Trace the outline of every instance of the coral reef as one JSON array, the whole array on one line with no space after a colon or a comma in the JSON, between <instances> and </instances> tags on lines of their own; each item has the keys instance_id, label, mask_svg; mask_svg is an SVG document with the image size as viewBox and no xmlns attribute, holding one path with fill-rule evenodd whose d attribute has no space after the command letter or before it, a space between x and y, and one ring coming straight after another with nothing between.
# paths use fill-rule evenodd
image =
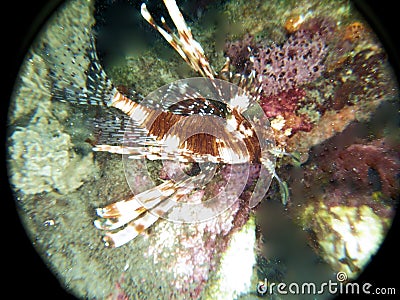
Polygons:
<instances>
[{"instance_id":1,"label":"coral reef","mask_svg":"<svg viewBox=\"0 0 400 300\"><path fill-rule=\"evenodd\" d=\"M173 59L166 61L161 60L155 56L153 52L147 52L140 56L129 56L121 63L112 65L106 68L108 75L112 78L116 85L122 85L125 87L132 88L144 95L148 95L148 94L161 86L174 81L180 78L190 76L189 72L184 66L179 69L176 65L176 61ZM143 72L144 69L154 70L158 70L158 72ZM139 82L147 82L147 85L140 85ZM142 58L146 56L146 60Z\"/></svg>"},{"instance_id":2,"label":"coral reef","mask_svg":"<svg viewBox=\"0 0 400 300\"><path fill-rule=\"evenodd\" d=\"M120 279L115 284L115 291L109 295L107 296L106 300L129 300L129 297L121 287L121 283L122 285L124 281L123 274Z\"/></svg>"},{"instance_id":3,"label":"coral reef","mask_svg":"<svg viewBox=\"0 0 400 300\"><path fill-rule=\"evenodd\" d=\"M237 73L245 74L249 75L250 71L254 71L258 86L255 88L257 93L261 93L266 97L278 94L282 92L313 81L320 77L324 69L324 59L327 53L327 47L324 39L319 32L313 32L305 30L300 30L293 33L282 46L274 44L266 46L261 43L256 43L252 35L246 34L243 39L233 42L226 43L225 48L225 54L229 58Z\"/></svg>"},{"instance_id":4,"label":"coral reef","mask_svg":"<svg viewBox=\"0 0 400 300\"><path fill-rule=\"evenodd\" d=\"M243 39L232 42L228 42L225 44L224 51L225 56L230 58L230 64L234 67L236 72L242 74L249 74L251 70L252 64L250 60L251 56L255 53L253 53L256 48L257 47L253 36L246 34Z\"/></svg>"},{"instance_id":5,"label":"coral reef","mask_svg":"<svg viewBox=\"0 0 400 300\"><path fill-rule=\"evenodd\" d=\"M237 73L247 76L255 76L255 83L253 87L253 93L260 101L261 106L268 117L282 119L278 131L283 131L285 136L290 136L299 131L311 131L312 123L308 115L298 110L306 104L306 91L300 87L314 81L320 77L325 69L324 60L328 52L326 41L330 39L334 27L331 20L320 18L314 19L312 18L295 30L293 29L288 39L281 45L274 44L267 46L260 42L256 42L254 38L247 33L242 40L227 43L225 47L225 53L234 67ZM312 105L313 100L308 100Z\"/></svg>"},{"instance_id":6,"label":"coral reef","mask_svg":"<svg viewBox=\"0 0 400 300\"><path fill-rule=\"evenodd\" d=\"M330 44L334 43L335 36L338 32L338 27L335 20L328 15L318 16L312 16L312 14L308 14L302 18L302 22L298 21L298 26L292 29L292 33L302 30L309 32L313 34L318 34L324 42Z\"/></svg>"},{"instance_id":7,"label":"coral reef","mask_svg":"<svg viewBox=\"0 0 400 300\"><path fill-rule=\"evenodd\" d=\"M253 71L262 91L256 88L254 93L258 98L267 116L273 119L271 124L278 124L276 133L277 143L290 151L295 149L301 152L307 152L309 148L344 130L353 120L366 120L380 102L396 96L397 90L392 79L393 75L387 66L384 52L365 24L359 21L342 24L335 19L321 15L301 14L297 12L287 17L284 25L290 37L281 45L273 44L268 46L247 34L240 40L226 44L225 54L229 57L237 72L248 76Z\"/></svg>"},{"instance_id":8,"label":"coral reef","mask_svg":"<svg viewBox=\"0 0 400 300\"><path fill-rule=\"evenodd\" d=\"M299 131L307 131L305 132L311 131L312 125L309 119L306 115L296 114L296 111L300 108L301 104L303 104L306 93L303 89L298 88L294 88L282 92L276 95L272 95L268 97L261 97L261 105L266 115L270 118L275 118L283 117L284 121L284 125L279 128L279 131L289 130L288 134L293 134Z\"/></svg>"},{"instance_id":9,"label":"coral reef","mask_svg":"<svg viewBox=\"0 0 400 300\"><path fill-rule=\"evenodd\" d=\"M345 272L349 278L354 279L367 264L378 249L384 238L391 221L391 216L382 217L376 213L376 211L367 205L353 206L348 206L341 204L335 206L331 206L325 203L327 199L325 198L310 205L305 207L302 216L303 228L310 230L314 233L314 242L318 242L318 247L317 251L331 266L334 271L339 272ZM352 199L347 199L349 202L354 201L358 203L363 200L359 197L355 197Z\"/></svg>"},{"instance_id":10,"label":"coral reef","mask_svg":"<svg viewBox=\"0 0 400 300\"><path fill-rule=\"evenodd\" d=\"M180 225L169 222L163 223L162 227L158 226L154 230L158 238L152 238L146 255L152 258L155 265L163 268L167 272L172 272L172 276L175 280L171 283L174 288L176 294L189 296L193 298L197 298L202 294L203 290L207 283L211 272L215 271L221 257L227 246L228 238L234 228L234 216L240 209L239 200L232 207L213 219L197 224Z\"/></svg>"},{"instance_id":11,"label":"coral reef","mask_svg":"<svg viewBox=\"0 0 400 300\"><path fill-rule=\"evenodd\" d=\"M398 98L398 89L393 78L393 74L387 62L387 58L378 42L369 35L363 34L349 46L343 45L343 40L336 40L330 44L331 50L327 58L327 69L323 78L319 83L315 82L306 89L307 103L313 103L309 110L303 111L309 114L314 110L320 115L316 122L312 122L312 128L309 133L300 131L286 140L287 151L297 151L305 153L309 151L311 147L317 145L343 131L354 121L363 122L368 120L382 102Z\"/></svg>"},{"instance_id":12,"label":"coral reef","mask_svg":"<svg viewBox=\"0 0 400 300\"><path fill-rule=\"evenodd\" d=\"M256 77L260 85L262 92L265 96L275 95L282 91L288 90L306 83L311 82L318 78L322 73L324 69L323 61L327 53L327 46L319 33L313 33L304 30L300 30L291 35L287 41L281 46L273 45L266 48L260 48L254 59L254 63L253 67L256 72Z\"/></svg>"},{"instance_id":13,"label":"coral reef","mask_svg":"<svg viewBox=\"0 0 400 300\"><path fill-rule=\"evenodd\" d=\"M394 198L398 195L399 185L398 179L400 174L400 162L397 151L390 147L387 141L383 140L374 140L373 142L362 144L353 144L342 150L336 152L332 158L321 163L321 169L327 173L332 175L331 181L339 181L342 186L346 184L349 188L355 192L372 193L378 191L382 192L384 196Z\"/></svg>"},{"instance_id":14,"label":"coral reef","mask_svg":"<svg viewBox=\"0 0 400 300\"><path fill-rule=\"evenodd\" d=\"M352 124L341 133L319 145L313 149L307 162L303 166L301 171L293 169L289 172L292 179L291 185L294 198L299 207L291 207L290 214L306 230L310 233L310 243L321 256L336 272L343 271L351 278L355 278L363 270L377 250L391 224L394 214L395 200L399 195L399 181L398 181L400 162L398 155L398 145L387 138L375 139L369 142L368 135L363 131L367 124ZM377 132L377 137L383 134Z\"/></svg>"},{"instance_id":15,"label":"coral reef","mask_svg":"<svg viewBox=\"0 0 400 300\"><path fill-rule=\"evenodd\" d=\"M338 66L331 74L335 91L333 96L330 100L330 105L333 109L338 110L342 109L346 105L352 105L365 99L387 99L395 94L396 89L390 79L392 75L385 67L382 62L386 61L386 55L376 48L371 48L362 50L353 56L344 60L342 65Z\"/></svg>"},{"instance_id":16,"label":"coral reef","mask_svg":"<svg viewBox=\"0 0 400 300\"><path fill-rule=\"evenodd\" d=\"M367 117L370 112L375 108L380 100L378 100L369 104L370 106L368 110L366 109L363 111L367 114L362 114L361 105L347 106L342 109L338 112L334 111L328 111L322 116L317 125L314 126L310 132L299 132L287 141L287 151L297 151L301 153L308 153L311 148L325 141L339 133L343 132L352 122L362 120Z\"/></svg>"},{"instance_id":17,"label":"coral reef","mask_svg":"<svg viewBox=\"0 0 400 300\"><path fill-rule=\"evenodd\" d=\"M38 106L45 111L49 112L51 105L48 88L49 84L48 75L48 68L45 62L41 56L35 53L30 53L26 56L28 57L28 62L22 66L20 72L21 76L20 79L16 84L19 88L15 89L13 97L16 99L24 99L24 101L12 101L9 112L9 121L13 123L20 119L23 119L31 115Z\"/></svg>"},{"instance_id":18,"label":"coral reef","mask_svg":"<svg viewBox=\"0 0 400 300\"><path fill-rule=\"evenodd\" d=\"M345 31L343 38L343 40L346 40L354 43L355 42L365 37L367 30L364 24L358 21L354 22L352 22L352 23L346 26Z\"/></svg>"},{"instance_id":19,"label":"coral reef","mask_svg":"<svg viewBox=\"0 0 400 300\"><path fill-rule=\"evenodd\" d=\"M181 225L170 222L160 224L154 228L153 238L149 241L150 245L145 255L153 260L155 266L162 265L166 272L170 272L174 280L172 284L175 290L174 296L184 295L199 299L204 293L210 298L221 297L219 292L223 289L225 294L238 295L243 292L247 292L250 287L249 283L252 275L252 269L255 259L253 248L255 241L254 220L248 222L250 210L245 199L247 196L246 191L258 177L260 165L250 166L249 178L244 192L239 200L235 202L222 213L211 219L200 223ZM229 180L240 182L244 175L241 168L233 168L229 165L222 167L218 174L207 185L206 190L200 190L190 195L188 201L196 202L198 198L202 199L206 193L206 200L220 193ZM230 259L234 253L241 254L248 264L243 262L243 267L247 273L241 277L243 284L232 289L225 285L230 275L228 266L232 267ZM161 170L161 174L173 174L180 165L167 163ZM220 264L221 258L225 262L221 268ZM231 246L239 242L242 246Z\"/></svg>"},{"instance_id":20,"label":"coral reef","mask_svg":"<svg viewBox=\"0 0 400 300\"><path fill-rule=\"evenodd\" d=\"M34 194L44 192L56 191L63 194L73 191L80 187L85 181L93 178L97 174L96 169L92 167L93 161L93 156L91 153L85 157L81 157L74 151L70 136L60 131L61 125L55 120L48 119L44 116L35 116L31 120L32 124L24 128L20 127L12 134L11 139L12 151L10 151L12 160L10 169L11 181L17 190L21 190L24 194Z\"/></svg>"},{"instance_id":21,"label":"coral reef","mask_svg":"<svg viewBox=\"0 0 400 300\"><path fill-rule=\"evenodd\" d=\"M103 299L105 295L102 290L108 283L103 283L101 288L97 283L105 276L100 265L93 262L93 253L87 242L93 234L88 231L92 222L87 213L91 195L99 196L92 186L83 184L98 179L99 169L93 159L94 155L90 151L90 145L85 145L84 138L90 136L91 129L88 125L92 114L86 110L74 111L69 104L55 102L52 89L55 85L55 76L65 75L60 67L60 61L51 60L47 54L56 52L67 70L75 69L74 84L81 84L85 66L90 60L81 61L77 56L76 66L72 66L73 57L66 47L84 50L89 43L87 33L83 28L90 28L94 21L92 14L92 1L69 1L59 9L44 27L33 43L21 68L11 103L8 118L9 127L7 144L9 177L14 191L21 219L36 249L51 270L59 275L58 279L65 289L80 297L89 294ZM62 80L57 83L59 88L71 84ZM76 116L71 116L72 112L77 112ZM32 282L38 283L34 278Z\"/></svg>"},{"instance_id":22,"label":"coral reef","mask_svg":"<svg viewBox=\"0 0 400 300\"><path fill-rule=\"evenodd\" d=\"M86 15L80 13L81 6L77 6L72 14L80 15L82 19L76 18L71 18L59 12L56 16L62 24L68 24L73 31L65 31L62 26L54 24L40 35L41 40L34 43L27 56L27 60L21 69L21 78L16 86L9 121L14 131L10 133L9 149L10 157L10 173L11 181L15 188L26 194L33 194L54 191L64 194L76 190L86 181L92 179L97 172L92 153L85 155L90 147L79 141L80 137L91 134L87 129L78 134L78 130L64 125L69 117L71 124L74 118L69 116L69 107L59 103L52 103L54 95L51 88L56 86L59 90L71 84L62 79L67 71L75 73L72 77L76 84L82 84L84 76L84 69L76 70L75 63L83 67L87 66L89 59L82 59L82 56L75 56L68 50L74 43L70 46L60 43L68 38L83 44L89 42L89 37L86 32L78 29L77 25L84 21L89 24L93 24L93 18L84 19ZM52 60L62 58L64 62L63 68L58 67L58 63ZM57 51L56 57L45 55L51 51ZM75 136L79 147L72 141ZM90 5L85 9L90 12ZM61 79L55 81L56 77Z\"/></svg>"},{"instance_id":23,"label":"coral reef","mask_svg":"<svg viewBox=\"0 0 400 300\"><path fill-rule=\"evenodd\" d=\"M260 164L252 164L248 166L248 175L247 172L247 166L243 166L243 167L238 166L232 167L231 165L227 165L223 166L220 172L222 177L225 181L231 180L238 181L238 178L242 178L244 176L248 176L247 182L245 188L245 190L251 186L258 178L260 172L261 166Z\"/></svg>"},{"instance_id":24,"label":"coral reef","mask_svg":"<svg viewBox=\"0 0 400 300\"><path fill-rule=\"evenodd\" d=\"M255 244L256 246L255 221L253 216L249 220L238 232L234 233L230 239L229 244L222 256L220 265L215 276L210 278L210 286L207 290L205 299L235 299L243 294L247 294L254 286L252 281L253 275L253 269L256 263Z\"/></svg>"},{"instance_id":25,"label":"coral reef","mask_svg":"<svg viewBox=\"0 0 400 300\"><path fill-rule=\"evenodd\" d=\"M133 160L124 167L120 158L103 153L89 154L82 145L90 132L79 119L91 118L95 113L87 108L73 116L71 105L54 103L50 88L56 87L58 92L68 91L68 83L61 78L66 71L78 86L83 85L88 61L85 55L73 56L78 52L84 53L90 43L87 33L94 23L91 1L71 1L54 19L56 25L47 27L41 37L45 42L36 45L21 72L21 79L10 114L10 175L16 190L26 226L36 246L64 285L78 297L92 299L120 299L133 298L150 299L225 298L252 297L256 291L252 274L257 248L265 246L270 264L276 261L276 281L287 281L290 272L284 272L287 256L295 253L281 251L274 256L270 241L261 241L258 225L266 215L260 214L256 220L246 204L253 182L258 177L259 165L252 166L245 190L233 206L215 219L187 226L161 220L132 243L118 249L105 249L93 224L93 209L142 191L154 183L139 172L147 169L159 181L173 176L176 165L166 163L163 168L150 162L142 163ZM226 43L225 51L236 73L249 75L254 69L256 78L253 91L271 122L278 145L288 152L302 152L301 166L289 166L286 159L280 160L276 172L289 184L291 199L281 215L275 209L273 222L289 216L308 233L309 245L336 271L344 271L354 279L375 253L389 228L394 211L394 200L398 195L398 146L389 143L388 137L370 130L370 136L348 142L348 135L342 135L352 124L365 122L382 102L398 98L398 91L382 47L368 30L368 26L353 15L353 10L347 2L317 1L302 1L292 7L293 1L263 1L228 1L212 6L218 13L210 23L189 24L215 66L223 66L223 50L216 45ZM107 73L117 85L122 84L144 95L164 84L179 78L194 75L188 68L182 67L181 58L159 55L165 45L157 42L141 55L128 53L121 62L106 62ZM231 175L234 180L244 175L240 172L230 174L229 166L221 166L213 182L204 190L188 195L188 200L199 201L217 193ZM320 277L314 263L302 265L293 277L293 282L311 268ZM337 146L323 143L332 137L346 140L346 145ZM279 197L273 187L268 199ZM280 237L282 227L274 231ZM319 146L329 150L317 152ZM201 23L202 10L197 17ZM125 173L131 181L126 184ZM96 178L86 185L81 183ZM67 65L74 60L76 65Z\"/></svg>"}]
</instances>

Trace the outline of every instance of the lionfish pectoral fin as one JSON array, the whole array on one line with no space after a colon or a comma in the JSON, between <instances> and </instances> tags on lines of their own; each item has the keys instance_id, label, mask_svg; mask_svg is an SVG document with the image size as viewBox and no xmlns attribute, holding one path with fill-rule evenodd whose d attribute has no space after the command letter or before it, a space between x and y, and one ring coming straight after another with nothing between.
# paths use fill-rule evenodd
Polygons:
<instances>
[{"instance_id":1,"label":"lionfish pectoral fin","mask_svg":"<svg viewBox=\"0 0 400 300\"><path fill-rule=\"evenodd\" d=\"M135 219L146 211L147 209L144 207L135 199L135 203L138 207L133 209L129 209L125 208L123 211L120 207L117 212L117 210L111 211L113 209L108 207L112 206L114 209L120 202L115 203L108 206L104 208L98 208L96 211L98 216L102 218L94 221L94 225L99 229L106 230L113 230L125 225L132 220Z\"/></svg>"},{"instance_id":2,"label":"lionfish pectoral fin","mask_svg":"<svg viewBox=\"0 0 400 300\"><path fill-rule=\"evenodd\" d=\"M121 227L133 220L137 218L149 209L150 209L158 205L162 201L173 194L176 190L172 181L167 181L157 186L129 198L129 199L116 202L108 205L103 208L97 208L96 211L97 215L102 218L95 221L94 223L97 228L105 230L113 230Z\"/></svg>"},{"instance_id":3,"label":"lionfish pectoral fin","mask_svg":"<svg viewBox=\"0 0 400 300\"><path fill-rule=\"evenodd\" d=\"M132 197L125 201L120 201L109 205L103 208L99 208L95 211L102 219L95 220L94 224L98 229L107 230L104 240L107 247L119 247L133 239L148 228L157 221L159 217L165 215L182 197L186 195L191 184L192 179L190 178L176 182L169 180L159 185Z\"/></svg>"},{"instance_id":4,"label":"lionfish pectoral fin","mask_svg":"<svg viewBox=\"0 0 400 300\"><path fill-rule=\"evenodd\" d=\"M112 247L114 248L119 247L127 243L136 237L141 233L148 228L157 221L159 217L148 212L146 212L142 217L136 220L129 222L127 226L120 230L115 232L107 232L103 239L107 247Z\"/></svg>"},{"instance_id":5,"label":"lionfish pectoral fin","mask_svg":"<svg viewBox=\"0 0 400 300\"><path fill-rule=\"evenodd\" d=\"M162 202L143 214L138 216L135 220L130 221L125 227L119 230L111 231L107 231L103 239L107 247L119 247L127 243L135 238L146 230L151 226L163 215L169 211L184 194L178 193L171 197L170 201L165 201L159 200ZM163 200L165 200L166 196Z\"/></svg>"}]
</instances>

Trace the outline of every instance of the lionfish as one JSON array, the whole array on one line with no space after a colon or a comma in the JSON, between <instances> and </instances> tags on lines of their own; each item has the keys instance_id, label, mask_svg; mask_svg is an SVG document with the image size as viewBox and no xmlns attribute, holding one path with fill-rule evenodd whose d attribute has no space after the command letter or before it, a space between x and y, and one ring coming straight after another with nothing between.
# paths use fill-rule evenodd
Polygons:
<instances>
[{"instance_id":1,"label":"lionfish","mask_svg":"<svg viewBox=\"0 0 400 300\"><path fill-rule=\"evenodd\" d=\"M131 158L164 159L182 162L205 162L230 164L259 163L266 170L263 174L277 179L283 193L283 202L287 201L288 194L286 185L275 173L274 161L265 156L256 131L243 114L249 107L252 97L249 91L255 76L239 76L238 85L243 89L244 93L232 96L227 103L221 105L204 97L200 94L189 89L183 94L188 101L184 105L196 108L197 118L188 118L188 114L172 110L161 109L157 106L149 107L131 99L118 90L107 76L100 63L96 53L93 39L88 53L90 62L87 72L86 86L75 92L70 91L66 98L77 103L116 108L126 116L124 125L109 123L107 130L120 137L125 134L129 125L137 128L134 135L128 138L140 139L142 146L134 147L117 146L102 144L95 145L93 150L127 155ZM127 199L110 204L103 208L97 208L96 212L100 219L94 221L94 225L98 228L107 231L103 239L107 247L118 247L125 244L150 227L188 193L199 186L196 182L203 179L201 174L197 176L165 180L161 184ZM194 70L211 82L211 87L218 95L219 79L229 80L234 77L229 71L229 59L219 74L213 70L201 46L194 38L174 0L163 0L172 20L179 34L173 33L166 23L164 18L161 18L162 26L157 25L144 3L141 6L141 14L146 21L162 35L165 39ZM204 128L218 129L223 138L217 137L205 132ZM185 128L197 128L199 133L185 137ZM209 117L215 115L223 118L225 122L218 122ZM275 151L274 143L269 151ZM181 123L185 126L174 126ZM172 91L170 97L174 96Z\"/></svg>"}]
</instances>

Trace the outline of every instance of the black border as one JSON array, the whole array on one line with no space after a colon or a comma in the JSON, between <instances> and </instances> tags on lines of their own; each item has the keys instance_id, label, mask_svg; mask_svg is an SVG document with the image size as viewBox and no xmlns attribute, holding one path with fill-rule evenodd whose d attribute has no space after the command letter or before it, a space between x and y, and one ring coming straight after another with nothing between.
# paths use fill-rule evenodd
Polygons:
<instances>
[{"instance_id":1,"label":"black border","mask_svg":"<svg viewBox=\"0 0 400 300\"><path fill-rule=\"evenodd\" d=\"M36 296L42 299L75 299L68 294L36 253L21 224L14 205L12 194L7 182L6 166L1 166L1 192L4 196L6 205L1 207L2 211L1 221L2 225L3 277L2 281L3 293L10 293L15 298L31 298ZM35 35L51 13L59 4L61 0L37 0L33 1L11 1L2 7L1 16L3 41L2 50L3 55L2 72L2 87L5 87L1 102L2 126L0 139L4 140L8 105L15 79L24 56ZM398 78L400 78L399 66L400 40L400 30L398 12L395 1L356 0L355 4L374 28L382 40ZM399 234L399 215L398 213L392 227L384 243L371 263L357 281L360 283L369 282L378 287L395 287L400 294L398 279L391 274L398 271L400 249L396 239ZM350 299L342 296L338 299ZM2 151L6 150L3 143ZM5 159L0 162L5 165ZM2 156L5 158L5 151Z\"/></svg>"},{"instance_id":2,"label":"black border","mask_svg":"<svg viewBox=\"0 0 400 300\"><path fill-rule=\"evenodd\" d=\"M1 165L1 191L5 205L1 205L2 213L1 222L3 227L2 236L3 267L1 269L3 274L1 282L4 290L10 298L23 299L39 298L44 300L49 299L77 299L66 292L57 279L49 270L34 248L21 223L17 212L13 196L8 181L5 158L6 158L5 144L2 143L1 152L2 156ZM9 100L12 96L13 88L21 64L30 45L39 31L62 1L58 0L37 0L33 1L13 1L3 5L0 13L1 17L2 49L1 85L3 94L1 103L1 124L0 139L5 142Z\"/></svg>"}]
</instances>

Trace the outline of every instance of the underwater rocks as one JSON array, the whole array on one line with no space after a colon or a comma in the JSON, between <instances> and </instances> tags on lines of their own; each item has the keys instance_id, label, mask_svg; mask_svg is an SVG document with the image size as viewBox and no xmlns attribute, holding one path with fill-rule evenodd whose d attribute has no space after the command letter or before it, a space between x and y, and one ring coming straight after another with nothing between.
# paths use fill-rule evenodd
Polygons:
<instances>
[{"instance_id":1,"label":"underwater rocks","mask_svg":"<svg viewBox=\"0 0 400 300\"><path fill-rule=\"evenodd\" d=\"M341 63L330 75L332 79L333 86L335 90L333 95L328 102L329 106L336 110L340 110L346 105L354 105L366 99L390 99L390 97L395 97L396 88L391 79L393 75L388 70L385 63L387 60L386 55L378 48L371 46L372 48L362 49L353 56L345 59Z\"/></svg>"},{"instance_id":2,"label":"underwater rocks","mask_svg":"<svg viewBox=\"0 0 400 300\"><path fill-rule=\"evenodd\" d=\"M54 104L54 88L62 89L71 84L81 84L85 75L83 70L90 60L80 59L69 50L73 49L83 51L89 41L89 37L86 31L82 31L78 25L84 22L91 24L93 20L82 12L91 10L90 5L76 5L69 15L58 13L59 23L49 27L43 34L42 41L33 45L27 57L27 62L21 69L21 78L15 91L15 100L12 104L13 108L9 117L10 125L9 162L11 182L16 189L26 194L32 194L55 191L64 194L74 191L82 185L84 181L90 180L97 172L97 168L93 162L93 154L81 154L73 140L73 135L77 135L76 128L71 136L64 124L69 117L69 107L65 105ZM74 82L68 82L64 81L64 72L69 71L74 72ZM57 59L62 60L62 67L47 54L52 51L57 53ZM72 31L68 31L58 24L68 24ZM61 42L66 40L71 40L69 46ZM77 19L77 15L82 17ZM76 68L77 64L81 68Z\"/></svg>"},{"instance_id":3,"label":"underwater rocks","mask_svg":"<svg viewBox=\"0 0 400 300\"><path fill-rule=\"evenodd\" d=\"M312 192L308 191L304 193L304 202L297 207L292 209L290 213L309 235L309 243L314 249L331 267L336 272L344 271L352 279L356 278L369 262L383 241L390 226L394 215L394 206L393 202L383 197L379 193L353 192L350 187L343 185L332 187L332 183L323 184L323 179L314 178L315 182ZM320 187L315 186L322 182Z\"/></svg>"},{"instance_id":4,"label":"underwater rocks","mask_svg":"<svg viewBox=\"0 0 400 300\"><path fill-rule=\"evenodd\" d=\"M17 99L23 99L23 101L18 101L12 102L9 117L10 122L13 123L20 119L25 119L26 117L31 115L38 106L45 110L49 110L50 100L48 89L49 84L48 75L48 68L44 60L40 55L33 53L29 53L29 62L22 66L20 73L22 74L18 83L20 87L14 92Z\"/></svg>"},{"instance_id":5,"label":"underwater rocks","mask_svg":"<svg viewBox=\"0 0 400 300\"><path fill-rule=\"evenodd\" d=\"M233 42L227 42L224 48L225 56L229 57L230 63L235 69L237 73L244 74L248 74L251 72L251 68L252 64L250 59L253 54L254 56L254 50L257 48L254 37L248 34L246 34L241 40L237 40Z\"/></svg>"},{"instance_id":6,"label":"underwater rocks","mask_svg":"<svg viewBox=\"0 0 400 300\"><path fill-rule=\"evenodd\" d=\"M251 188L254 180L258 178L260 166L256 165L250 168L249 180L241 197L225 210L211 219L189 224L180 224L172 222L158 222L151 231L151 236L148 249L144 255L153 262L155 267L164 270L159 278L172 278L170 298L183 298L190 297L194 299L202 298L207 299L229 299L249 291L255 262L255 224L252 218L250 209L244 199L248 196L247 190ZM240 169L234 168L228 165L221 168L218 173L207 185L206 189L197 191L187 196L187 201L196 203L203 198L210 199L221 193L228 181L241 182L245 172ZM166 163L160 170L161 174L174 174L183 165ZM211 212L215 208L206 201L202 204Z\"/></svg>"},{"instance_id":7,"label":"underwater rocks","mask_svg":"<svg viewBox=\"0 0 400 300\"><path fill-rule=\"evenodd\" d=\"M322 163L321 168L326 172L333 175L331 180L345 184L355 192L363 191L375 192L381 192L384 197L389 198L396 198L399 190L400 160L398 156L398 152L394 149L390 147L390 142L383 140L376 140L372 142L364 144L353 144L342 150L335 153L333 159L328 161L324 166Z\"/></svg>"},{"instance_id":8,"label":"underwater rocks","mask_svg":"<svg viewBox=\"0 0 400 300\"><path fill-rule=\"evenodd\" d=\"M261 41L246 33L241 40L226 43L225 51L237 73L247 76L254 76L257 87L252 93L258 99L267 116L273 118L271 124L276 127L275 131L277 144L289 151L307 152L310 148L343 131L351 122L368 120L371 114L381 102L395 98L398 93L385 53L379 42L364 23L357 21L353 22L338 20L323 15L303 14L295 13L287 17L283 27L288 35L283 43L266 45L266 41Z\"/></svg>"},{"instance_id":9,"label":"underwater rocks","mask_svg":"<svg viewBox=\"0 0 400 300\"><path fill-rule=\"evenodd\" d=\"M207 289L207 285L210 284L212 276L218 276L218 278L224 278L229 274L218 274L219 263L227 248L231 236L236 231L235 216L242 208L238 200L234 205L221 214L214 218L200 223L192 224L177 224L170 222L163 222L158 224L152 232L152 236L148 250L145 255L151 258L156 266L160 266L165 274L159 276L170 276L175 279L171 284L175 293L169 296L174 298L189 297L198 299ZM251 244L247 245L251 248Z\"/></svg>"},{"instance_id":10,"label":"underwater rocks","mask_svg":"<svg viewBox=\"0 0 400 300\"><path fill-rule=\"evenodd\" d=\"M285 137L290 136L299 131L310 131L314 122L309 115L319 115L318 111L309 113L304 107L308 105L312 110L316 110L316 99L312 99L302 87L306 84L314 82L325 72L325 58L328 52L328 46L326 41L330 39L334 27L331 20L327 21L320 18L316 20L312 19L305 23L302 28L292 32L286 41L281 45L273 44L268 46L263 42L256 42L252 35L246 34L242 40L227 43L225 47L225 54L229 59L236 72L249 77L254 76L254 86L251 92L260 102L261 106L266 114L270 119L275 118L271 124L277 124L276 133L279 144L285 144Z\"/></svg>"},{"instance_id":11,"label":"underwater rocks","mask_svg":"<svg viewBox=\"0 0 400 300\"><path fill-rule=\"evenodd\" d=\"M242 228L231 236L228 247L223 254L221 260L218 270L214 276L210 278L210 285L206 293L206 299L236 299L242 294L246 294L253 289L255 285L252 281L254 278L253 273L256 262L255 246L256 244L256 228L255 219L253 215Z\"/></svg>"},{"instance_id":12,"label":"underwater rocks","mask_svg":"<svg viewBox=\"0 0 400 300\"><path fill-rule=\"evenodd\" d=\"M317 201L303 208L302 219L304 229L312 232L311 242L317 247L316 252L320 254L323 259L328 262L335 272L344 272L352 279L356 278L368 263L379 247L383 240L390 225L392 216L382 217L373 209L367 205L353 206L340 205L332 206L325 203L326 197ZM358 202L362 201L361 197L354 197L354 199L346 199L350 202ZM327 197L332 197L332 195L327 195Z\"/></svg>"},{"instance_id":13,"label":"underwater rocks","mask_svg":"<svg viewBox=\"0 0 400 300\"><path fill-rule=\"evenodd\" d=\"M318 32L314 32L303 30L299 30L292 34L283 45L278 45L274 44L267 46L255 42L253 37L247 33L242 40L230 42L225 45L225 55L229 58L237 73L249 75L253 71L256 78L258 87L257 93L261 93L266 97L277 94L315 80L320 77L324 69L324 59L327 53L328 49L323 38Z\"/></svg>"},{"instance_id":14,"label":"underwater rocks","mask_svg":"<svg viewBox=\"0 0 400 300\"><path fill-rule=\"evenodd\" d=\"M214 219L199 224L191 225L190 229L174 236L163 230L165 239L156 242L157 246L149 248L150 252L157 248L158 250L151 253L156 264L168 265L173 272L175 280L173 284L179 294L184 298L189 295L193 298L205 297L203 299L232 299L249 292L252 288L253 270L255 263L255 224L253 218L237 227L233 214L240 211L238 203ZM166 224L166 230L174 225ZM164 249L169 245L171 246L170 250ZM170 244L173 240L174 247ZM160 256L163 251L164 255Z\"/></svg>"},{"instance_id":15,"label":"underwater rocks","mask_svg":"<svg viewBox=\"0 0 400 300\"><path fill-rule=\"evenodd\" d=\"M332 268L335 272L344 271L351 279L356 278L368 263L378 249L390 227L395 210L396 200L399 196L399 172L400 162L396 145L387 139L378 139L369 141L363 137L362 125L352 125L341 134L318 146L311 152L308 162L304 164L301 171L293 171L292 176L297 177L291 185L299 207L291 207L290 212L291 216L298 221L300 226L309 233L310 244L315 250Z\"/></svg>"},{"instance_id":16,"label":"underwater rocks","mask_svg":"<svg viewBox=\"0 0 400 300\"><path fill-rule=\"evenodd\" d=\"M26 194L34 194L44 192L56 191L63 194L73 191L80 187L86 180L90 180L96 173L96 168L93 167L93 157L92 153L82 157L75 152L69 135L60 131L61 125L55 120L49 119L44 116L37 116L32 119L32 124L26 128L18 127L11 137L12 148L10 166L11 182L16 189Z\"/></svg>"},{"instance_id":17,"label":"underwater rocks","mask_svg":"<svg viewBox=\"0 0 400 300\"><path fill-rule=\"evenodd\" d=\"M261 97L261 105L266 115L270 118L274 118L271 124L272 128L285 133L283 134L288 136L300 131L310 131L312 127L311 121L307 115L295 112L300 108L307 93L302 89L298 88L294 88L282 92L276 95L272 95L268 97ZM282 124L277 126L277 123Z\"/></svg>"}]
</instances>

